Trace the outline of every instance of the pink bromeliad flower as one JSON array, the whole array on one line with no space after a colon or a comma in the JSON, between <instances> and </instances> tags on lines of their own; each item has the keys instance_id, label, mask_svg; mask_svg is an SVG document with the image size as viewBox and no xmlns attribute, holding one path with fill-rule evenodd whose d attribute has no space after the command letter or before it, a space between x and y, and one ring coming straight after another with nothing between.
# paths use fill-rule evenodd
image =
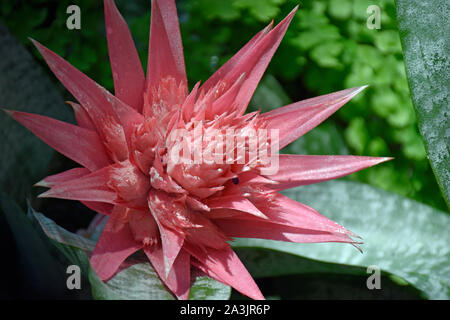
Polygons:
<instances>
[{"instance_id":1,"label":"pink bromeliad flower","mask_svg":"<svg viewBox=\"0 0 450 320\"><path fill-rule=\"evenodd\" d=\"M105 0L106 30L115 89L113 95L54 53L37 42L33 41L55 75L80 103L72 103L78 126L42 116L15 111L6 111L15 119L56 150L78 163L79 167L46 178L37 185L51 188L39 196L77 200L97 212L108 216L107 223L90 258L91 264L104 282L113 276L127 257L142 249L165 286L177 297L186 300L190 288L192 267L254 299L264 298L254 281L228 243L234 237L274 239L301 243L324 242L356 243L351 232L305 205L292 200L281 194L281 190L338 178L387 160L383 158L342 156L279 155L277 172L264 173L265 164L260 156L250 157L250 144L244 141L226 154L226 161L208 162L175 161L170 155L182 146L188 148L197 142L188 135L200 127L202 131L215 130L237 142L247 131L276 130L278 141L270 140L265 144L282 148L318 125L364 88L353 88L299 102L265 113L243 114L264 72L296 12L296 8L274 28L271 23L254 37L202 85L197 83L189 93L177 14L174 0L152 0L148 69L145 75L128 28L112 0ZM200 152L214 147L217 155L224 144L218 139L200 143ZM168 139L175 130L184 130L184 141Z\"/></svg>"}]
</instances>

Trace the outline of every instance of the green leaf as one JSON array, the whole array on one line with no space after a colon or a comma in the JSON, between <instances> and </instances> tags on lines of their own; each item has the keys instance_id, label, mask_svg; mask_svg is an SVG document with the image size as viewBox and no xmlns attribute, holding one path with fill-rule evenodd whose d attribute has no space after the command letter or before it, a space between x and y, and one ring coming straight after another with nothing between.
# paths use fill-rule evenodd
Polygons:
<instances>
[{"instance_id":1,"label":"green leaf","mask_svg":"<svg viewBox=\"0 0 450 320\"><path fill-rule=\"evenodd\" d=\"M361 62L355 62L352 66L351 72L346 76L345 83L345 87L351 87L363 85L371 82L374 77L374 72L373 68L366 64Z\"/></svg>"},{"instance_id":2,"label":"green leaf","mask_svg":"<svg viewBox=\"0 0 450 320\"><path fill-rule=\"evenodd\" d=\"M362 154L363 151L369 138L366 124L364 119L360 117L351 120L350 125L346 128L345 132L345 136L348 144L355 149L358 154Z\"/></svg>"},{"instance_id":3,"label":"green leaf","mask_svg":"<svg viewBox=\"0 0 450 320\"><path fill-rule=\"evenodd\" d=\"M342 67L339 56L342 52L344 45L340 42L335 41L333 42L328 42L320 44L315 47L311 50L310 55L311 59L317 63L320 67L327 68L337 68Z\"/></svg>"},{"instance_id":4,"label":"green leaf","mask_svg":"<svg viewBox=\"0 0 450 320\"><path fill-rule=\"evenodd\" d=\"M81 236L68 231L65 229L59 226L53 221L41 213L35 211L31 209L33 214L38 221L42 228L42 229L47 236L58 243L70 246L86 251L93 251L95 246L95 242L90 239Z\"/></svg>"},{"instance_id":5,"label":"green leaf","mask_svg":"<svg viewBox=\"0 0 450 320\"><path fill-rule=\"evenodd\" d=\"M82 270L82 274L87 275L90 269L89 260L85 252L92 252L95 246L95 242L89 239L70 232L59 226L53 221L41 213L35 211L30 207L28 208L38 222L44 233L51 239L53 243L66 257L70 262L79 266Z\"/></svg>"},{"instance_id":6,"label":"green leaf","mask_svg":"<svg viewBox=\"0 0 450 320\"><path fill-rule=\"evenodd\" d=\"M199 0L198 6L201 10L207 20L212 20L216 18L221 19L225 21L231 21L239 18L240 14L238 10L233 6L233 2L228 0L218 0L213 2L206 0Z\"/></svg>"},{"instance_id":7,"label":"green leaf","mask_svg":"<svg viewBox=\"0 0 450 320\"><path fill-rule=\"evenodd\" d=\"M84 275L88 277L91 285L93 298L102 300L109 299L132 300L162 300L173 299L173 297L165 288L158 276L149 263L137 263L119 272L111 279L105 283L100 279L90 265L87 253L92 252L96 243L92 240L70 232L59 226L55 222L41 214L33 210L34 217L36 218L46 235L53 240L56 245L72 263L79 265ZM197 277L191 288L189 299L201 300L228 299L231 293L231 288L208 277Z\"/></svg>"},{"instance_id":8,"label":"green leaf","mask_svg":"<svg viewBox=\"0 0 450 320\"><path fill-rule=\"evenodd\" d=\"M105 283L96 275L95 271L91 267L89 274L89 280L91 284L93 297L99 300L138 300L172 300L173 298L171 294L167 291L157 275L148 263L140 263L129 267L126 269L116 274L112 279Z\"/></svg>"},{"instance_id":9,"label":"green leaf","mask_svg":"<svg viewBox=\"0 0 450 320\"><path fill-rule=\"evenodd\" d=\"M249 10L252 15L257 19L263 22L265 22L272 18L276 17L280 11L279 6L286 0L233 0L233 4L236 8L243 9L245 8Z\"/></svg>"},{"instance_id":10,"label":"green leaf","mask_svg":"<svg viewBox=\"0 0 450 320\"><path fill-rule=\"evenodd\" d=\"M125 300L174 300L173 296L167 291L157 275L152 268L149 263L138 263L118 273L110 280L106 283L100 280L91 268L88 276L92 287L92 292L95 299L104 300L116 299ZM228 299L231 293L231 288L207 277L197 277L190 290L189 299L194 300L223 300Z\"/></svg>"},{"instance_id":11,"label":"green leaf","mask_svg":"<svg viewBox=\"0 0 450 320\"><path fill-rule=\"evenodd\" d=\"M401 52L401 47L399 39L398 32L394 30L388 30L377 33L375 37L375 44L380 51L384 53L397 53Z\"/></svg>"},{"instance_id":12,"label":"green leaf","mask_svg":"<svg viewBox=\"0 0 450 320\"><path fill-rule=\"evenodd\" d=\"M368 153L373 156L382 156L390 153L387 145L385 141L380 137L375 137L375 138L371 140L368 146Z\"/></svg>"},{"instance_id":13,"label":"green leaf","mask_svg":"<svg viewBox=\"0 0 450 320\"><path fill-rule=\"evenodd\" d=\"M303 50L307 50L317 45L325 43L329 41L337 40L341 40L342 38L340 35L339 30L336 26L332 25L323 25L323 26L302 32L297 35L293 40L293 44L297 46Z\"/></svg>"},{"instance_id":14,"label":"green leaf","mask_svg":"<svg viewBox=\"0 0 450 320\"><path fill-rule=\"evenodd\" d=\"M274 76L268 74L262 79L257 88L254 94L250 103L250 107L253 110L257 110L261 109L261 112L266 112L283 106L292 102L283 89L281 85Z\"/></svg>"},{"instance_id":15,"label":"green leaf","mask_svg":"<svg viewBox=\"0 0 450 320\"><path fill-rule=\"evenodd\" d=\"M329 121L326 121L289 145L284 150L283 148L282 153L302 154L319 155L327 155L331 154L336 155L341 155L350 154L341 134L334 123Z\"/></svg>"},{"instance_id":16,"label":"green leaf","mask_svg":"<svg viewBox=\"0 0 450 320\"><path fill-rule=\"evenodd\" d=\"M370 265L377 265L385 272L390 273L402 278L420 290L430 299L450 299L450 250L448 245L450 241L450 217L444 212L439 211L410 199L355 182L335 181L288 190L286 195L310 206L364 238L363 255L350 245L333 243L321 244L301 244L255 239L237 239L233 244L235 248L267 248L323 262L356 267L366 267ZM285 268L286 264L280 263L279 268ZM310 268L311 272L315 272L315 268ZM338 265L336 270L340 270Z\"/></svg>"},{"instance_id":17,"label":"green leaf","mask_svg":"<svg viewBox=\"0 0 450 320\"><path fill-rule=\"evenodd\" d=\"M328 11L331 16L337 19L344 20L350 18L352 14L352 2L348 0L342 0L338 2L336 1L330 1L328 7Z\"/></svg>"},{"instance_id":18,"label":"green leaf","mask_svg":"<svg viewBox=\"0 0 450 320\"><path fill-rule=\"evenodd\" d=\"M386 63L388 59L385 59L379 51L375 48L373 46L361 44L357 46L356 51L356 59L362 61L360 60L364 61L371 67L375 70L377 70L382 67Z\"/></svg>"},{"instance_id":19,"label":"green leaf","mask_svg":"<svg viewBox=\"0 0 450 320\"><path fill-rule=\"evenodd\" d=\"M231 294L231 287L223 284L210 278L205 276L200 276L202 277L197 277L193 285L190 290L189 299L194 300L222 300L229 299Z\"/></svg>"},{"instance_id":20,"label":"green leaf","mask_svg":"<svg viewBox=\"0 0 450 320\"><path fill-rule=\"evenodd\" d=\"M28 287L22 289L35 294L40 294L44 297L51 298L59 298L64 297L67 292L65 285L65 276L62 269L56 262L48 248L52 247L42 239L39 234L34 228L31 222L19 206L9 197L1 191L0 196L0 212L4 214L7 222L12 232L15 241L20 269L20 274L24 277L23 281ZM3 262L8 263L6 258ZM18 283L18 287L23 284Z\"/></svg>"},{"instance_id":21,"label":"green leaf","mask_svg":"<svg viewBox=\"0 0 450 320\"><path fill-rule=\"evenodd\" d=\"M377 115L381 117L386 118L392 114L392 112L398 108L400 100L398 94L391 89L383 86L384 87L379 87L374 89L374 93L371 97L371 102L374 111Z\"/></svg>"},{"instance_id":22,"label":"green leaf","mask_svg":"<svg viewBox=\"0 0 450 320\"><path fill-rule=\"evenodd\" d=\"M248 248L245 243L241 243L241 240L237 240L235 246L235 251L253 277L258 278L305 274L334 274L357 275L367 274L364 268L324 262L302 257L298 255L280 251L275 248L267 248L250 245Z\"/></svg>"},{"instance_id":23,"label":"green leaf","mask_svg":"<svg viewBox=\"0 0 450 320\"><path fill-rule=\"evenodd\" d=\"M396 0L398 21L408 80L421 134L424 140L430 162L447 205L450 206L450 154L449 150L450 142L450 107L449 95L450 75L449 71L450 62L448 54L450 48L447 25L449 8L447 0Z\"/></svg>"},{"instance_id":24,"label":"green leaf","mask_svg":"<svg viewBox=\"0 0 450 320\"><path fill-rule=\"evenodd\" d=\"M369 6L374 4L374 0L358 0L353 2L353 15L354 17L360 19L358 20L365 21L369 16L368 12L367 14L367 9Z\"/></svg>"}]
</instances>

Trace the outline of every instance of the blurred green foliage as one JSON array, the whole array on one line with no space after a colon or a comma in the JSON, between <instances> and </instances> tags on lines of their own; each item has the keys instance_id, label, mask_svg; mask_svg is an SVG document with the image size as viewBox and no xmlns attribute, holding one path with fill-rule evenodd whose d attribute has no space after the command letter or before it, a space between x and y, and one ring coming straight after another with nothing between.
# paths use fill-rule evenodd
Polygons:
<instances>
[{"instance_id":1,"label":"blurred green foliage","mask_svg":"<svg viewBox=\"0 0 450 320\"><path fill-rule=\"evenodd\" d=\"M329 120L333 133L341 132L350 154L377 156L393 156L396 160L352 175L350 179L362 181L415 199L441 209L446 209L428 162L423 144L419 133L406 79L402 53L396 22L394 0L182 0L177 2L185 51L187 72L191 85L200 80L204 81L255 34L273 19L279 21L299 3L300 8L267 72L278 80L290 99L294 101L351 87L367 84L371 86L340 110ZM104 29L103 6L102 1L74 0L30 0L26 1L2 1L0 5L0 22L5 24L17 37L31 48L27 37L32 37L54 50L108 89L113 90L113 86ZM142 61L145 67L147 54L150 14L150 0L115 0L131 28ZM71 4L78 4L81 9L82 27L80 31L67 29L65 25L67 17L66 8ZM365 25L370 14L365 10L374 3L381 8L381 30L371 30ZM295 152L295 143L290 151ZM330 146L329 150L337 149Z\"/></svg>"}]
</instances>

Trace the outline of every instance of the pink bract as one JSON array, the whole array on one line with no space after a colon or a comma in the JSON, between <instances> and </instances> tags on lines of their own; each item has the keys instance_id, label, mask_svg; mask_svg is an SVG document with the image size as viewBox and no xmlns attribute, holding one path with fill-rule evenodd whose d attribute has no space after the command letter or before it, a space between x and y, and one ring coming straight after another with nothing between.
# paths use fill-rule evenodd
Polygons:
<instances>
[{"instance_id":1,"label":"pink bract","mask_svg":"<svg viewBox=\"0 0 450 320\"><path fill-rule=\"evenodd\" d=\"M355 244L352 233L309 207L288 198L278 192L285 189L335 179L388 160L384 158L349 156L279 155L279 171L269 175L262 174L263 165L253 159L243 164L234 159L230 162L190 164L173 162L168 155L175 145L167 138L175 130L193 131L199 122L205 130L238 130L278 129L280 149L317 126L365 87L353 88L299 102L265 113L243 114L263 74L296 12L297 7L275 27L271 24L258 33L238 52L203 84L197 83L189 93L176 8L174 0L152 0L148 69L145 75L129 30L112 0L105 0L106 30L115 89L114 96L53 52L32 40L56 76L79 102L69 104L73 107L78 126L38 115L14 111L6 111L46 143L82 166L44 179L37 184L51 189L39 196L77 200L109 218L90 260L100 278L106 281L114 275L126 258L139 250L143 251L167 288L179 299L188 299L192 267L254 299L264 298L251 276L227 242L235 237L258 238L298 242L339 242Z\"/></svg>"}]
</instances>

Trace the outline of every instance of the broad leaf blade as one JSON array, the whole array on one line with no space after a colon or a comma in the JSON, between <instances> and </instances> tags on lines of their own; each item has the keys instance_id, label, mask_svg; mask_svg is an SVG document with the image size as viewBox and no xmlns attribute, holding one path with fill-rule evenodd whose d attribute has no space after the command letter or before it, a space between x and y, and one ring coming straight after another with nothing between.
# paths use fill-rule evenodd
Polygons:
<instances>
[{"instance_id":1,"label":"broad leaf blade","mask_svg":"<svg viewBox=\"0 0 450 320\"><path fill-rule=\"evenodd\" d=\"M95 299L104 300L116 299L125 300L169 300L173 299L172 295L167 291L155 272L148 263L140 263L129 267L115 275L112 279L105 283L100 280L93 269L90 269L89 278L92 288L92 292Z\"/></svg>"},{"instance_id":2,"label":"broad leaf blade","mask_svg":"<svg viewBox=\"0 0 450 320\"><path fill-rule=\"evenodd\" d=\"M376 265L384 271L401 277L422 291L429 299L450 299L450 250L448 245L450 241L450 217L445 213L404 197L355 182L333 181L294 189L285 192L289 197L309 205L364 238L363 254L359 253L356 249L349 245L332 243L328 244L302 244L252 239L237 239L234 243L234 247L255 248L267 248L297 255L319 261L361 267Z\"/></svg>"},{"instance_id":3,"label":"broad leaf blade","mask_svg":"<svg viewBox=\"0 0 450 320\"><path fill-rule=\"evenodd\" d=\"M225 300L230 298L231 292L231 287L228 286L205 276L201 276L196 278L194 283L190 290L189 297L190 300Z\"/></svg>"},{"instance_id":4,"label":"broad leaf blade","mask_svg":"<svg viewBox=\"0 0 450 320\"><path fill-rule=\"evenodd\" d=\"M59 226L53 221L45 216L41 213L35 211L30 207L29 209L41 227L44 233L51 239L53 243L66 257L73 264L77 265L81 268L82 274L87 275L90 269L89 260L86 252L92 252L96 244L91 240L70 232Z\"/></svg>"},{"instance_id":5,"label":"broad leaf blade","mask_svg":"<svg viewBox=\"0 0 450 320\"><path fill-rule=\"evenodd\" d=\"M106 283L100 280L90 265L87 253L92 252L95 246L94 241L77 234L72 233L59 226L53 221L40 213L33 211L35 217L48 237L52 239L56 245L72 263L79 265L84 275L87 276L91 284L93 297L96 299L145 300L162 300L173 299L173 297L166 289L149 263L137 263L120 271L111 279ZM207 277L197 277L191 288L191 292L189 298L199 300L207 299L211 300L216 299L228 299L231 293L231 288Z\"/></svg>"},{"instance_id":6,"label":"broad leaf blade","mask_svg":"<svg viewBox=\"0 0 450 320\"><path fill-rule=\"evenodd\" d=\"M139 263L133 265L118 273L110 280L106 283L101 281L92 269L89 271L89 279L91 283L93 295L95 299L104 300L116 299L125 300L173 300L174 298L166 289L149 263ZM189 299L194 300L221 300L228 299L231 293L231 288L212 279L207 277L197 277L190 290Z\"/></svg>"},{"instance_id":7,"label":"broad leaf blade","mask_svg":"<svg viewBox=\"0 0 450 320\"><path fill-rule=\"evenodd\" d=\"M449 61L450 43L448 34L449 0L396 0L397 15L408 80L421 134L424 140L430 162L445 200L450 206L450 136L449 132L450 124L450 107L449 90L450 82Z\"/></svg>"},{"instance_id":8,"label":"broad leaf blade","mask_svg":"<svg viewBox=\"0 0 450 320\"><path fill-rule=\"evenodd\" d=\"M81 236L77 234L72 233L63 228L59 226L53 221L42 214L33 210L33 214L38 221L46 235L50 238L59 243L68 245L73 246L82 250L87 251L93 251L95 246L95 242L90 239Z\"/></svg>"},{"instance_id":9,"label":"broad leaf blade","mask_svg":"<svg viewBox=\"0 0 450 320\"><path fill-rule=\"evenodd\" d=\"M43 298L60 298L65 296L68 292L65 286L65 276L63 270L49 251L51 245L45 242L40 236L39 232L35 230L31 222L22 210L12 199L2 192L0 195L0 214L4 215L14 238L17 251L17 255L19 263L20 273L23 277L22 282L16 284L19 288L23 284L28 286L22 290L26 290L27 294L38 294ZM7 258L1 260L4 263L9 263Z\"/></svg>"},{"instance_id":10,"label":"broad leaf blade","mask_svg":"<svg viewBox=\"0 0 450 320\"><path fill-rule=\"evenodd\" d=\"M257 278L286 276L304 274L332 274L355 275L367 275L365 268L318 261L300 256L272 249L267 249L251 247L247 248L240 247L236 247L235 251L253 277Z\"/></svg>"}]
</instances>

